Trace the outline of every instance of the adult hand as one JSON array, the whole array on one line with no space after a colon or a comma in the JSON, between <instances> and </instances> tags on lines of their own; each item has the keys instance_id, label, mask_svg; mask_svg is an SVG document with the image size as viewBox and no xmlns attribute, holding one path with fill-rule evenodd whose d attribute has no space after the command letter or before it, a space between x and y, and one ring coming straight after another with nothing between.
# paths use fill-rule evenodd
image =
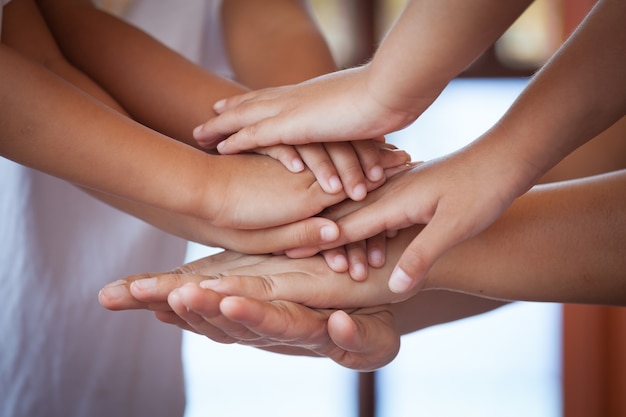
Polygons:
<instances>
[{"instance_id":1,"label":"adult hand","mask_svg":"<svg viewBox=\"0 0 626 417\"><path fill-rule=\"evenodd\" d=\"M100 292L99 299L102 305L113 310L132 309L146 309L154 311L159 320L206 336L220 343L238 343L286 354L325 356L344 366L359 370L373 370L390 362L396 355L399 349L399 336L392 321L394 317L388 307L380 306L347 311L309 308L297 303L277 300L267 301L241 296L227 296L197 285L224 268L238 269L233 266L254 268L272 257L243 255L232 252L224 252L183 266L168 275L140 274L110 284ZM256 296L263 299L275 297L268 286L255 286ZM290 283L288 278L277 285L286 285ZM249 287L241 292L249 292L254 289ZM345 282L355 282L346 277ZM205 275L198 274L201 269Z\"/></svg>"}]
</instances>

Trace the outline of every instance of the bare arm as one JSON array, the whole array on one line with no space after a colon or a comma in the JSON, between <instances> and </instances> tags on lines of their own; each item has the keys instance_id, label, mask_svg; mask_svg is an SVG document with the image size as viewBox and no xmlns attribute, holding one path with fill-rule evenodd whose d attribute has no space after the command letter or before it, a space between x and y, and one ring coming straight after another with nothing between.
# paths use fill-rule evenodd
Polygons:
<instances>
[{"instance_id":1,"label":"bare arm","mask_svg":"<svg viewBox=\"0 0 626 417\"><path fill-rule=\"evenodd\" d=\"M222 16L224 35L230 61L238 81L252 89L262 88L295 83L336 70L336 66L323 36L309 12L306 0L268 0L261 2L254 0L224 0L222 7Z\"/></svg>"},{"instance_id":2,"label":"bare arm","mask_svg":"<svg viewBox=\"0 0 626 417\"><path fill-rule=\"evenodd\" d=\"M502 300L519 300L626 305L624 272L626 268L625 248L626 224L626 196L621 191L626 183L626 170L598 176L537 187L519 199L503 216L484 232L450 250L435 265L428 275L422 291L442 289ZM372 271L370 279L364 282L353 282L344 274L333 272L317 257L294 260L282 257L225 254L196 261L178 271L197 278L205 273L210 277L203 284L206 288L229 295L241 295L270 300L288 300L319 308L349 308L397 302L410 296L393 294L384 284L391 270L389 266ZM420 230L417 226L404 231L389 244L390 257L397 256ZM158 278L164 287L156 295L162 300L186 278L180 275L163 275Z\"/></svg>"},{"instance_id":3,"label":"bare arm","mask_svg":"<svg viewBox=\"0 0 626 417\"><path fill-rule=\"evenodd\" d=\"M93 7L89 0L38 0L39 6L63 52L74 65L89 75L121 104L135 120L155 130L193 146L197 146L191 135L193 128L204 119L214 117L209 99L247 91L242 87L215 75L194 64L138 29Z\"/></svg>"},{"instance_id":4,"label":"bare arm","mask_svg":"<svg viewBox=\"0 0 626 417\"><path fill-rule=\"evenodd\" d=\"M124 110L90 79L64 62L34 3L28 0L15 0L5 7L1 54L2 83L0 99L4 109L2 122L1 152L5 157L80 185L163 209L207 220L218 226L263 227L281 224L312 215L329 202L341 200L342 196L327 196L315 183L314 177L308 172L290 176L278 163L264 157L248 155L241 159L215 157L182 144L136 123L119 112ZM267 205L275 194L272 186L311 197L315 201L311 209L296 206L305 202L298 198L291 200L294 217L281 215ZM264 203L275 219L261 226L268 219L258 215ZM258 196L262 204L241 205L242 200L252 202ZM68 80L97 99L91 97L64 80ZM245 213L247 207L254 210L255 216ZM247 223L253 218L261 222L254 225ZM239 208L228 207L229 200Z\"/></svg>"}]
</instances>

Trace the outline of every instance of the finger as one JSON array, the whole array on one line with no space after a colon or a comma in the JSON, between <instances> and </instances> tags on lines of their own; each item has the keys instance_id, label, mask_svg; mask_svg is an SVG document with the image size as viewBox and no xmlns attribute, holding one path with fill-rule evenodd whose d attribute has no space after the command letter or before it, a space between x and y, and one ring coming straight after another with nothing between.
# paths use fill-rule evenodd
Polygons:
<instances>
[{"instance_id":1,"label":"finger","mask_svg":"<svg viewBox=\"0 0 626 417\"><path fill-rule=\"evenodd\" d=\"M331 358L346 367L362 371L371 371L379 368L389 363L397 356L400 346L400 339L393 326L392 316L387 310L373 314L355 314L351 316L342 311L336 311L328 318L328 333L335 344L340 348L346 351L346 354L338 358Z\"/></svg>"},{"instance_id":2,"label":"finger","mask_svg":"<svg viewBox=\"0 0 626 417\"><path fill-rule=\"evenodd\" d=\"M322 144L308 144L304 145L298 145L296 148L302 159L306 165L313 173L322 188L326 193L335 194L341 191L343 187L341 180L333 162Z\"/></svg>"},{"instance_id":3,"label":"finger","mask_svg":"<svg viewBox=\"0 0 626 417\"><path fill-rule=\"evenodd\" d=\"M262 109L263 103L255 102L253 107L245 103L207 122L216 125L213 129L235 132L217 145L217 150L222 154L234 154L253 149L281 144L298 145L313 142L315 138L306 137L306 133L300 125L296 123L295 119L283 113L275 116L273 108Z\"/></svg>"},{"instance_id":4,"label":"finger","mask_svg":"<svg viewBox=\"0 0 626 417\"><path fill-rule=\"evenodd\" d=\"M320 246L309 246L305 247L297 248L285 250L285 255L291 258L296 259L300 259L310 257L320 252ZM346 262L346 271L347 269L347 260Z\"/></svg>"},{"instance_id":5,"label":"finger","mask_svg":"<svg viewBox=\"0 0 626 417\"><path fill-rule=\"evenodd\" d=\"M98 292L98 300L101 305L107 309L116 311L130 309L139 309L146 308L146 304L136 299L132 296L128 287L129 283L124 280L119 280L106 285Z\"/></svg>"},{"instance_id":6,"label":"finger","mask_svg":"<svg viewBox=\"0 0 626 417\"><path fill-rule=\"evenodd\" d=\"M153 303L138 299L132 295L130 288L133 282L150 278L155 275L151 273L143 273L130 276L125 278L108 284L99 291L98 295L98 299L101 305L106 308L111 310L142 309L157 310L168 309L166 303L153 302Z\"/></svg>"},{"instance_id":7,"label":"finger","mask_svg":"<svg viewBox=\"0 0 626 417\"><path fill-rule=\"evenodd\" d=\"M170 293L174 290L188 283L193 282L197 283L207 279L207 276L195 274L184 274L175 273L171 274L164 274L147 278L136 280L130 283L129 288L131 295L138 300L143 302L153 309L161 309L154 306L159 306L167 305L167 300Z\"/></svg>"},{"instance_id":8,"label":"finger","mask_svg":"<svg viewBox=\"0 0 626 417\"><path fill-rule=\"evenodd\" d=\"M295 147L288 145L277 145L268 147L255 149L254 152L258 154L266 155L281 162L290 172L295 173L302 172L305 168L305 164L299 154Z\"/></svg>"},{"instance_id":9,"label":"finger","mask_svg":"<svg viewBox=\"0 0 626 417\"><path fill-rule=\"evenodd\" d=\"M189 284L171 293L168 300L173 310L178 316L182 320L195 332L203 335L219 343L235 343L237 340L231 337L222 329L212 324L210 320L219 318L221 315L219 308L219 304L223 298L223 296L214 292L200 289L197 285Z\"/></svg>"},{"instance_id":10,"label":"finger","mask_svg":"<svg viewBox=\"0 0 626 417\"><path fill-rule=\"evenodd\" d=\"M349 273L352 279L356 281L366 281L368 272L367 257L367 252L366 241L362 240L362 241L352 243L345 245L349 267Z\"/></svg>"},{"instance_id":11,"label":"finger","mask_svg":"<svg viewBox=\"0 0 626 417\"><path fill-rule=\"evenodd\" d=\"M226 103L237 103L228 109L223 110L223 112L217 116L196 127L193 131L193 136L200 146L207 148L215 147L220 141L238 131L245 126L253 125L261 120L275 116L276 112L272 105L271 101L265 100L258 100L250 102L246 95L244 98L239 97L226 100ZM254 146L248 149L260 148L264 146ZM222 153L218 145L217 150ZM277 144L280 142L276 141L272 144ZM233 151L232 153L237 153L240 151Z\"/></svg>"},{"instance_id":12,"label":"finger","mask_svg":"<svg viewBox=\"0 0 626 417\"><path fill-rule=\"evenodd\" d=\"M389 289L395 293L406 293L415 287L420 288L423 284L423 278L434 263L443 253L468 237L463 235L462 228L456 226L449 216L443 216L438 212L411 243L405 249L391 275L389 282ZM439 220L445 218L447 220Z\"/></svg>"},{"instance_id":13,"label":"finger","mask_svg":"<svg viewBox=\"0 0 626 417\"><path fill-rule=\"evenodd\" d=\"M417 163L410 162L410 163L405 164L390 168L385 169L385 177L388 179L394 177L394 176L403 172L407 171L415 166Z\"/></svg>"},{"instance_id":14,"label":"finger","mask_svg":"<svg viewBox=\"0 0 626 417\"><path fill-rule=\"evenodd\" d=\"M253 254L264 253L275 253L298 247L315 247L322 244L329 244L333 242L338 238L340 234L338 226L332 221L321 217L313 217L285 225L273 227L265 229L245 231L230 229L224 230L224 241L228 241L228 236L232 235L232 243L228 244L228 247L238 252ZM318 253L315 251L308 256ZM242 233L246 235L242 240Z\"/></svg>"},{"instance_id":15,"label":"finger","mask_svg":"<svg viewBox=\"0 0 626 417\"><path fill-rule=\"evenodd\" d=\"M369 266L376 268L380 268L384 266L386 261L386 246L387 236L385 232L376 235L368 239L367 240L367 259Z\"/></svg>"},{"instance_id":16,"label":"finger","mask_svg":"<svg viewBox=\"0 0 626 417\"><path fill-rule=\"evenodd\" d=\"M384 173L381 155L386 148L381 147L380 144L372 140L362 140L358 141L354 141L350 142L358 158L362 171L370 181L376 182L384 179ZM390 151L389 153L394 153Z\"/></svg>"},{"instance_id":17,"label":"finger","mask_svg":"<svg viewBox=\"0 0 626 417\"><path fill-rule=\"evenodd\" d=\"M321 254L324 258L327 264L333 271L338 272L344 272L348 271L349 265L345 247L341 246L341 247L331 249L321 252Z\"/></svg>"},{"instance_id":18,"label":"finger","mask_svg":"<svg viewBox=\"0 0 626 417\"><path fill-rule=\"evenodd\" d=\"M367 185L365 179L366 178L358 156L353 147L349 142L335 142L333 143L325 143L324 146L334 166L337 170L344 190L349 197L355 201L360 201L364 199L367 194Z\"/></svg>"},{"instance_id":19,"label":"finger","mask_svg":"<svg viewBox=\"0 0 626 417\"><path fill-rule=\"evenodd\" d=\"M411 162L411 156L406 151L397 149L399 150L390 149L385 146L387 144L379 144L378 147L380 162L381 167L385 170L383 174L392 173L395 171L387 171L393 168L407 164Z\"/></svg>"},{"instance_id":20,"label":"finger","mask_svg":"<svg viewBox=\"0 0 626 417\"><path fill-rule=\"evenodd\" d=\"M250 297L263 301L288 300L310 306L327 306L332 307L338 297L342 303L351 304L355 302L348 299L353 294L346 296L340 292L345 290L346 284L343 280L328 280L305 274L294 272L290 273L267 274L258 276L242 275L223 276L219 279L203 281L199 284L201 288L205 288L227 296L235 296ZM328 285L320 285L320 280L324 281ZM354 296L359 297L357 292Z\"/></svg>"},{"instance_id":21,"label":"finger","mask_svg":"<svg viewBox=\"0 0 626 417\"><path fill-rule=\"evenodd\" d=\"M226 297L220 305L221 311L226 317L243 325L256 334L275 341L297 346L302 345L315 349L321 349L329 344L330 340L326 332L326 324L327 314L314 310L309 309L299 304L284 301L264 302L250 298L238 297Z\"/></svg>"}]
</instances>

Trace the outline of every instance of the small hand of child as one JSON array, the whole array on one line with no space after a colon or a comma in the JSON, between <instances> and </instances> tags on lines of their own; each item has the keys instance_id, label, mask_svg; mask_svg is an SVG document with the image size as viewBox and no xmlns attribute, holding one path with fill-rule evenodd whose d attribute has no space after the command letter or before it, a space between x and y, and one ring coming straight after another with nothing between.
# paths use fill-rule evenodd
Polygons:
<instances>
[{"instance_id":1,"label":"small hand of child","mask_svg":"<svg viewBox=\"0 0 626 417\"><path fill-rule=\"evenodd\" d=\"M358 140L381 136L404 126L418 117L400 110L386 107L372 96L368 85L368 65L363 67L340 71L322 76L297 85L260 90L225 99L215 104L214 109L219 115L194 129L194 137L204 147L216 146L221 154L228 154L280 144L296 145L310 143Z\"/></svg>"},{"instance_id":2,"label":"small hand of child","mask_svg":"<svg viewBox=\"0 0 626 417\"><path fill-rule=\"evenodd\" d=\"M369 191L384 183L386 170L392 169L404 165L410 161L410 155L404 151L384 142L384 137L379 140L367 140L347 142L317 143L293 146L285 145L276 145L265 148L254 149L255 153L267 155L280 161L286 168L295 173L303 171L307 167L312 171L324 191L330 194L334 194L344 191L353 201L361 201Z\"/></svg>"},{"instance_id":3,"label":"small hand of child","mask_svg":"<svg viewBox=\"0 0 626 417\"><path fill-rule=\"evenodd\" d=\"M309 255L321 249L329 249L333 246L361 240L385 230L398 230L414 224L427 225L406 248L391 276L389 283L390 289L397 293L405 293L417 286L438 257L455 245L477 234L495 221L514 199L529 188L528 175L522 175L510 160L492 157L497 153L483 146L469 146L460 151L442 158L421 164L391 179L381 188L369 194L365 200L359 203L341 203L349 205L348 214L336 220L342 234L333 244L315 248L304 248L286 251L287 256L297 257Z\"/></svg>"}]
</instances>

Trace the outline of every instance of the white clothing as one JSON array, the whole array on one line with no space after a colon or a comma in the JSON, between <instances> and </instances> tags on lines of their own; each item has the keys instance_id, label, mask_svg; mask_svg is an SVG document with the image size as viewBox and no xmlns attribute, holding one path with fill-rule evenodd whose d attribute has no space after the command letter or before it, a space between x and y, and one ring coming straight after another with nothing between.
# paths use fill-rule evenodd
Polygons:
<instances>
[{"instance_id":1,"label":"white clothing","mask_svg":"<svg viewBox=\"0 0 626 417\"><path fill-rule=\"evenodd\" d=\"M68 183L0 158L0 301L0 416L23 417L121 416L128 417L182 416L184 409L184 387L181 352L181 333L179 329L159 322L147 311L109 312L97 303L97 292L104 284L134 273L172 269L183 261L186 243L99 202ZM199 28L215 27L209 19L219 20L219 13L202 17L197 14L194 23L185 20L169 26L174 33L184 28L189 38L198 40ZM188 2L171 1L145 1L145 10L155 11L169 2L168 13L157 15L169 21L178 15L175 9ZM225 73L227 66L223 58L212 62ZM139 16L137 3L128 10L130 16ZM204 38L211 44L221 44L221 37ZM198 42L194 53L205 50Z\"/></svg>"}]
</instances>

